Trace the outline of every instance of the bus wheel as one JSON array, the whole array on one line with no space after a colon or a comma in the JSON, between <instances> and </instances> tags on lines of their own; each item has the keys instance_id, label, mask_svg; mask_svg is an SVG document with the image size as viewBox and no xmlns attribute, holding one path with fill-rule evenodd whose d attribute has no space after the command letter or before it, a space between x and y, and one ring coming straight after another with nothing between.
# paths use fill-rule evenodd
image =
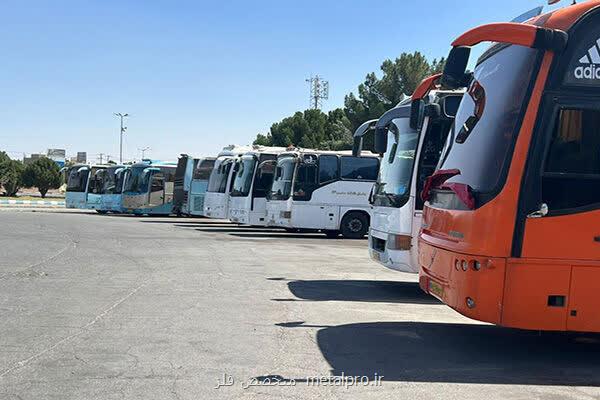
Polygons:
<instances>
[{"instance_id":1,"label":"bus wheel","mask_svg":"<svg viewBox=\"0 0 600 400\"><path fill-rule=\"evenodd\" d=\"M341 231L342 235L346 238L354 239L358 239L362 238L367 234L369 225L368 219L366 215L362 213L358 212L350 212L345 215L342 220L341 225Z\"/></svg>"},{"instance_id":2,"label":"bus wheel","mask_svg":"<svg viewBox=\"0 0 600 400\"><path fill-rule=\"evenodd\" d=\"M328 238L333 239L337 238L340 234L340 231L336 230L326 230L323 232L327 237Z\"/></svg>"},{"instance_id":3,"label":"bus wheel","mask_svg":"<svg viewBox=\"0 0 600 400\"><path fill-rule=\"evenodd\" d=\"M103 214L102 215L109 213L108 212L107 210L97 210L95 211L99 214Z\"/></svg>"}]
</instances>

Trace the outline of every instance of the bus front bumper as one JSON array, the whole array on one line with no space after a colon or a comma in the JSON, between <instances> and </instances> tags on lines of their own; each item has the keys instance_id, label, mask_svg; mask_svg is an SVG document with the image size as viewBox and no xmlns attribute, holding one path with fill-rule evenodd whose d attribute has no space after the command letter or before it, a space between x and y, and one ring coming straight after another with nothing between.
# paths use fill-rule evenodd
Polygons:
<instances>
[{"instance_id":1,"label":"bus front bumper","mask_svg":"<svg viewBox=\"0 0 600 400\"><path fill-rule=\"evenodd\" d=\"M401 272L411 273L415 274L419 272L418 265L413 265L411 258L411 254L410 250L396 250L388 248L388 233L371 229L369 235L369 252L371 259L390 269Z\"/></svg>"}]
</instances>

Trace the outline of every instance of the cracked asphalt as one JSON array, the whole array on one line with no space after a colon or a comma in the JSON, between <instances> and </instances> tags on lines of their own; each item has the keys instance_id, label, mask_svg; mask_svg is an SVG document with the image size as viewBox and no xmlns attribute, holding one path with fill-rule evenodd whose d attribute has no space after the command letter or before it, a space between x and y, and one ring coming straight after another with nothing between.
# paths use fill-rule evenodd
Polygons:
<instances>
[{"instance_id":1,"label":"cracked asphalt","mask_svg":"<svg viewBox=\"0 0 600 400\"><path fill-rule=\"evenodd\" d=\"M292 234L276 230L238 227L219 220L102 216L90 213L55 210L0 209L0 399L7 399L347 399L600 399L600 340L598 336L517 331L477 323L461 316L421 292L414 276L388 271L368 259L365 241L331 240L316 234ZM314 378L342 376L383 376L381 383L346 387L329 384L314 385ZM218 381L226 384L216 390Z\"/></svg>"}]
</instances>

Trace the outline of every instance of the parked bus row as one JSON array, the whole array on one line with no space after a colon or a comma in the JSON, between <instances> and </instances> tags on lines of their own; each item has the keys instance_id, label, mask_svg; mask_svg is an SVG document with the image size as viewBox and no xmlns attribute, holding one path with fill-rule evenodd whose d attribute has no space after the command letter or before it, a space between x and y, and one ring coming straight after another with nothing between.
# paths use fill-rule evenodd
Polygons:
<instances>
[{"instance_id":1,"label":"parked bus row","mask_svg":"<svg viewBox=\"0 0 600 400\"><path fill-rule=\"evenodd\" d=\"M167 216L171 214L226 219L238 224L279 227L289 230L303 230L320 231L331 237L361 238L367 234L371 217L368 199L379 170L379 156L372 154L354 154L350 151L335 152L293 148L254 146L227 146L217 157L197 158L182 154L177 163L159 162L148 160L132 165L117 166L95 165L74 165L68 171L66 202L68 208L94 209L99 213L112 212L145 215Z\"/></svg>"},{"instance_id":2,"label":"parked bus row","mask_svg":"<svg viewBox=\"0 0 600 400\"><path fill-rule=\"evenodd\" d=\"M365 122L356 132L353 152L331 152L306 149L229 146L215 158L197 159L181 156L178 166L149 162L128 166L75 166L69 172L67 206L143 214L179 214L231 219L234 223L298 230L318 230L329 236L361 237L368 233L370 258L391 269L418 274L421 288L467 317L508 327L539 330L600 332L597 294L600 290L600 121L600 0L591 0L542 14L541 7L508 23L494 23L475 28L454 39L443 73L425 79L411 97L375 120ZM467 69L473 47L484 42L493 43L478 59L472 72ZM374 153L362 151L363 136L373 134Z\"/></svg>"}]
</instances>

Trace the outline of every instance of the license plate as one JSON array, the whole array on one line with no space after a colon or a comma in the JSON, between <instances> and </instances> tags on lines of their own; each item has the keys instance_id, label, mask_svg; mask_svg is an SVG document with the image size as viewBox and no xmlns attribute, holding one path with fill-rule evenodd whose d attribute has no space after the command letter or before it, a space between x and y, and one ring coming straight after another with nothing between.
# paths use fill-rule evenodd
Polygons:
<instances>
[{"instance_id":1,"label":"license plate","mask_svg":"<svg viewBox=\"0 0 600 400\"><path fill-rule=\"evenodd\" d=\"M444 289L441 285L436 282L432 280L429 280L428 289L429 293L443 300L444 293Z\"/></svg>"}]
</instances>

